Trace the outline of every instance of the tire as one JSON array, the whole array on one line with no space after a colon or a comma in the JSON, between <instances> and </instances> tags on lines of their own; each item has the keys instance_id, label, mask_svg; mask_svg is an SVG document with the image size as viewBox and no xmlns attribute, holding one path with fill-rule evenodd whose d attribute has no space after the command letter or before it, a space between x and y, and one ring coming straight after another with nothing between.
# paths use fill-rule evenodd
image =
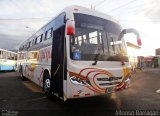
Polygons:
<instances>
[{"instance_id":1,"label":"tire","mask_svg":"<svg viewBox=\"0 0 160 116\"><path fill-rule=\"evenodd\" d=\"M53 97L53 95L50 87L51 83L50 81L50 77L48 73L47 72L44 76L43 87L44 92L47 98L51 100Z\"/></svg>"}]
</instances>

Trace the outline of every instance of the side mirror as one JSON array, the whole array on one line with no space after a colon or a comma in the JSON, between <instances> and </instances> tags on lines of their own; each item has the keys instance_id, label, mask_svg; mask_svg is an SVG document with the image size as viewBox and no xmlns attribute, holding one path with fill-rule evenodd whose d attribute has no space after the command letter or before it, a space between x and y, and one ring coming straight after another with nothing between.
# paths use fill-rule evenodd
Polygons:
<instances>
[{"instance_id":1,"label":"side mirror","mask_svg":"<svg viewBox=\"0 0 160 116\"><path fill-rule=\"evenodd\" d=\"M142 44L142 42L140 38L137 38L137 43L140 47Z\"/></svg>"},{"instance_id":2,"label":"side mirror","mask_svg":"<svg viewBox=\"0 0 160 116\"><path fill-rule=\"evenodd\" d=\"M67 20L66 27L67 35L73 36L74 34L75 36L75 21L71 20Z\"/></svg>"},{"instance_id":3,"label":"side mirror","mask_svg":"<svg viewBox=\"0 0 160 116\"><path fill-rule=\"evenodd\" d=\"M133 29L134 28L131 28L127 29L122 30L122 32L121 32L118 39L121 40L121 39L124 35L125 34L130 33L134 33L137 37L137 45L140 46L142 45L142 40L141 42L140 36L137 30Z\"/></svg>"}]
</instances>

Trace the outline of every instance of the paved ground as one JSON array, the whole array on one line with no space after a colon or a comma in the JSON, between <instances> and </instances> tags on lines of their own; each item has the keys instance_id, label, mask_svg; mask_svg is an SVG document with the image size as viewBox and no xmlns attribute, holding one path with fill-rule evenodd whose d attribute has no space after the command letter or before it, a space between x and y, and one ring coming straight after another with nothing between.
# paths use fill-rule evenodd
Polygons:
<instances>
[{"instance_id":1,"label":"paved ground","mask_svg":"<svg viewBox=\"0 0 160 116\"><path fill-rule=\"evenodd\" d=\"M129 111L136 110L160 110L160 94L156 93L157 90L160 89L160 69L144 69L143 71L139 71L135 74L133 75L132 82L132 87L127 90L122 91L111 95L108 95L96 97L80 99L70 100L66 102L56 99L51 101L46 99L46 98L40 88L31 82L29 81L22 81L19 77L19 75L15 72L0 72L0 108L1 110L0 115L6 113L7 111L11 113L18 113L19 116L24 115L26 116L35 115L41 116L46 115L51 115L57 114L64 115L68 114L69 115L92 115L90 114L102 115L102 114L106 116L109 112L115 114L115 110L131 110Z\"/></svg>"}]
</instances>

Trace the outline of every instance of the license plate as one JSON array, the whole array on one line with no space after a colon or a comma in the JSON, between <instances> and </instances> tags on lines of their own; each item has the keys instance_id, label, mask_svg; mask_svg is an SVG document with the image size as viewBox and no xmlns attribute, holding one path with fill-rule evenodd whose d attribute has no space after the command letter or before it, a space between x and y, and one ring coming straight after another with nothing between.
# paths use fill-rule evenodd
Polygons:
<instances>
[{"instance_id":1,"label":"license plate","mask_svg":"<svg viewBox=\"0 0 160 116\"><path fill-rule=\"evenodd\" d=\"M108 87L110 88L106 88L106 93L111 93L115 90L114 89L113 87Z\"/></svg>"}]
</instances>

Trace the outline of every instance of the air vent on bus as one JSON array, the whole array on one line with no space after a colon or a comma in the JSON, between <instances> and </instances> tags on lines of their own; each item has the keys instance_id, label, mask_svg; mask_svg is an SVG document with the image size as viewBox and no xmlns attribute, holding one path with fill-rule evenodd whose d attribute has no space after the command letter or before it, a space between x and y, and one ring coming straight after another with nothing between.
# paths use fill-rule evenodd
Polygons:
<instances>
[{"instance_id":1,"label":"air vent on bus","mask_svg":"<svg viewBox=\"0 0 160 116\"><path fill-rule=\"evenodd\" d=\"M122 79L122 77L111 77L107 78L97 78L97 81L113 81Z\"/></svg>"},{"instance_id":2,"label":"air vent on bus","mask_svg":"<svg viewBox=\"0 0 160 116\"><path fill-rule=\"evenodd\" d=\"M119 82L114 82L112 83L101 83L98 85L102 86L115 85L121 83Z\"/></svg>"}]
</instances>

